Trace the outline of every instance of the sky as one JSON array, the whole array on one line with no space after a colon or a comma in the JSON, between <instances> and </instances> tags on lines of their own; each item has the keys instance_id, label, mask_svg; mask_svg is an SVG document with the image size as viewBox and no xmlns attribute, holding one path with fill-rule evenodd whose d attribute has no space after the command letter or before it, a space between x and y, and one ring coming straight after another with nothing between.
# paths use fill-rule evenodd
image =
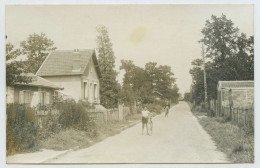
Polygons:
<instances>
[{"instance_id":1,"label":"sky","mask_svg":"<svg viewBox=\"0 0 260 168\"><path fill-rule=\"evenodd\" d=\"M135 64L142 67L149 62L156 62L160 65L170 65L174 74L176 81L181 93L189 91L192 80L189 70L191 69L191 63L193 59L201 58L201 46L198 42L202 37L201 31L204 26L207 19L210 19L211 15L221 16L222 13L232 20L235 27L239 27L240 31L248 35L254 35L254 5L52 5L44 5L40 6L26 5L11 5L6 7L6 34L8 37L7 41L12 43L19 48L20 41L25 40L31 33L45 33L49 38L53 40L58 50L89 49L96 48L96 35L97 37L96 27L101 24L108 28L116 59L116 70L120 72L118 76L118 80L121 84L124 72L119 70L120 62L122 59L129 60L133 60Z\"/></svg>"}]
</instances>

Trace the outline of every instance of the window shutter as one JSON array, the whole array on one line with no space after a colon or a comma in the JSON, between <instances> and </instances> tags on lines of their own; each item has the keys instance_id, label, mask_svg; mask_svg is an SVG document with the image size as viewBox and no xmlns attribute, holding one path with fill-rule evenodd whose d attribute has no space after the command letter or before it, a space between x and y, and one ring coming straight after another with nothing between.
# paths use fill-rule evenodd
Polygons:
<instances>
[{"instance_id":1,"label":"window shutter","mask_svg":"<svg viewBox=\"0 0 260 168\"><path fill-rule=\"evenodd\" d=\"M23 91L19 91L19 103L22 104L24 103L24 92Z\"/></svg>"},{"instance_id":2,"label":"window shutter","mask_svg":"<svg viewBox=\"0 0 260 168\"><path fill-rule=\"evenodd\" d=\"M50 98L50 96L49 92L46 92L46 104L47 104L51 103L49 102Z\"/></svg>"}]
</instances>

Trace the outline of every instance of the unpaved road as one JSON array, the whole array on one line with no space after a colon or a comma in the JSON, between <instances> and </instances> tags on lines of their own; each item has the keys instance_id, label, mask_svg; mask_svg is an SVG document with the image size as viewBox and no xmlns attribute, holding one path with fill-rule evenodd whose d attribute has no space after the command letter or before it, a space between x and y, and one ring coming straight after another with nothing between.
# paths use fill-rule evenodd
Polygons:
<instances>
[{"instance_id":1,"label":"unpaved road","mask_svg":"<svg viewBox=\"0 0 260 168\"><path fill-rule=\"evenodd\" d=\"M195 116L191 112L188 104L184 102L181 102L170 109L169 117L165 119L164 114L157 116L153 119L154 125L154 130L152 136L144 135L141 134L141 124L138 124L124 131L117 135L108 138L103 141L92 146L91 147L71 152L63 156L48 161L48 163L224 163L228 162L225 155L217 150L211 138L203 129L198 122Z\"/></svg>"}]
</instances>

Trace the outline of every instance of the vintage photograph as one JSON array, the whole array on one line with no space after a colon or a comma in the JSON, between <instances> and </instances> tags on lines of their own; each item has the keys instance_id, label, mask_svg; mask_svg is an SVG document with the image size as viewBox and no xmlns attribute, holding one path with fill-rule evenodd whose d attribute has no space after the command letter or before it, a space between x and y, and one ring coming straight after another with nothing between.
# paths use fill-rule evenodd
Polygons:
<instances>
[{"instance_id":1,"label":"vintage photograph","mask_svg":"<svg viewBox=\"0 0 260 168\"><path fill-rule=\"evenodd\" d=\"M220 164L254 163L254 24L254 4L185 4L85 5L9 5L5 5L6 91L6 164L51 164L148 163L190 164L195 163Z\"/></svg>"}]
</instances>

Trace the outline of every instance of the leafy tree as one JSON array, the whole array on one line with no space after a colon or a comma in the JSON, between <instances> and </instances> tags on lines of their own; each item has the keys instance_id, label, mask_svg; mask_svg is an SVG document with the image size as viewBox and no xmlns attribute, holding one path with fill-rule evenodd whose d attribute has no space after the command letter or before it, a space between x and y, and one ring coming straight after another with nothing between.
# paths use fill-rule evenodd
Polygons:
<instances>
[{"instance_id":1,"label":"leafy tree","mask_svg":"<svg viewBox=\"0 0 260 168\"><path fill-rule=\"evenodd\" d=\"M109 37L108 30L105 26L101 25L97 28L98 35L97 38L97 44L98 60L102 76L100 82L100 94L101 104L108 108L116 106L118 102L118 93L119 95L120 86L116 79L117 73L114 69L115 67L115 58L114 53L112 48L112 44Z\"/></svg>"},{"instance_id":2,"label":"leafy tree","mask_svg":"<svg viewBox=\"0 0 260 168\"><path fill-rule=\"evenodd\" d=\"M11 86L12 86L17 83L27 83L31 82L31 77L24 75L28 72L25 69L24 65L24 61L16 61L16 59L21 53L20 49L15 49L13 44L9 43L7 43L6 46L6 85Z\"/></svg>"},{"instance_id":3,"label":"leafy tree","mask_svg":"<svg viewBox=\"0 0 260 168\"><path fill-rule=\"evenodd\" d=\"M191 97L191 93L190 92L186 92L185 94L184 92L184 100L188 102L188 101L191 102L192 101Z\"/></svg>"},{"instance_id":4,"label":"leafy tree","mask_svg":"<svg viewBox=\"0 0 260 168\"><path fill-rule=\"evenodd\" d=\"M120 68L125 70L125 73L123 81L122 93L124 93L122 97L125 97L125 100L137 101L143 104L146 104L155 102L156 92L162 93L162 98L165 99L172 100L176 102L178 100L179 94L178 92L179 90L175 82L174 74L171 71L171 67L164 65L157 66L157 63L153 62L150 62L145 65L145 69L134 65L133 61L129 60L122 60L121 62L122 64Z\"/></svg>"},{"instance_id":5,"label":"leafy tree","mask_svg":"<svg viewBox=\"0 0 260 168\"><path fill-rule=\"evenodd\" d=\"M157 66L157 63L153 62L150 62L145 65L145 70L152 84L152 87L153 91L156 91L161 93L163 98L166 99L172 99L177 100L179 96L178 91L179 90L177 86L175 83L176 79L174 77L174 73L171 72L171 67L166 65L163 65Z\"/></svg>"},{"instance_id":6,"label":"leafy tree","mask_svg":"<svg viewBox=\"0 0 260 168\"><path fill-rule=\"evenodd\" d=\"M201 59L197 59L193 61L192 61L191 65L192 63L193 68L189 71L192 77L192 84L191 99L196 101L194 102L197 104L203 101L204 99L204 85L203 81L204 79L203 74L202 63L203 63Z\"/></svg>"},{"instance_id":7,"label":"leafy tree","mask_svg":"<svg viewBox=\"0 0 260 168\"><path fill-rule=\"evenodd\" d=\"M151 84L149 79L144 69L133 64L133 61L129 60L121 60L121 63L120 70L125 70L124 78L123 80L122 95L121 93L122 99L126 102L127 99L131 104L131 102L136 101L143 103L148 103L152 102L152 94Z\"/></svg>"},{"instance_id":8,"label":"leafy tree","mask_svg":"<svg viewBox=\"0 0 260 168\"><path fill-rule=\"evenodd\" d=\"M52 51L56 49L56 47L54 47L54 42L50 39L43 33L39 34L34 33L34 34L29 35L29 37L25 40L20 43L22 54L26 55L28 59L26 64L28 71L32 73L36 73L39 68L42 64L45 59L51 50Z\"/></svg>"},{"instance_id":9,"label":"leafy tree","mask_svg":"<svg viewBox=\"0 0 260 168\"><path fill-rule=\"evenodd\" d=\"M239 29L234 27L234 23L223 14L219 17L213 15L211 16L211 20L206 20L206 22L205 26L201 31L204 37L199 41L203 43L207 46L206 53L206 57L211 58L214 62L219 63L223 63L224 59L231 56L235 54L236 48L236 42L238 35L238 33Z\"/></svg>"},{"instance_id":10,"label":"leafy tree","mask_svg":"<svg viewBox=\"0 0 260 168\"><path fill-rule=\"evenodd\" d=\"M239 34L239 29L234 27L233 22L224 15L222 13L221 17L211 16L211 20L207 20L205 26L202 30L203 38L199 42L203 43L206 47L206 57L208 58L208 62L206 62L207 84L208 92L208 99L217 99L217 89L216 89L218 81L223 80L254 80L254 36L247 38L245 33ZM201 68L202 60L198 59L192 62L193 68L189 71L193 79L191 94L191 98L197 103L203 102L204 96L203 70Z\"/></svg>"}]
</instances>

